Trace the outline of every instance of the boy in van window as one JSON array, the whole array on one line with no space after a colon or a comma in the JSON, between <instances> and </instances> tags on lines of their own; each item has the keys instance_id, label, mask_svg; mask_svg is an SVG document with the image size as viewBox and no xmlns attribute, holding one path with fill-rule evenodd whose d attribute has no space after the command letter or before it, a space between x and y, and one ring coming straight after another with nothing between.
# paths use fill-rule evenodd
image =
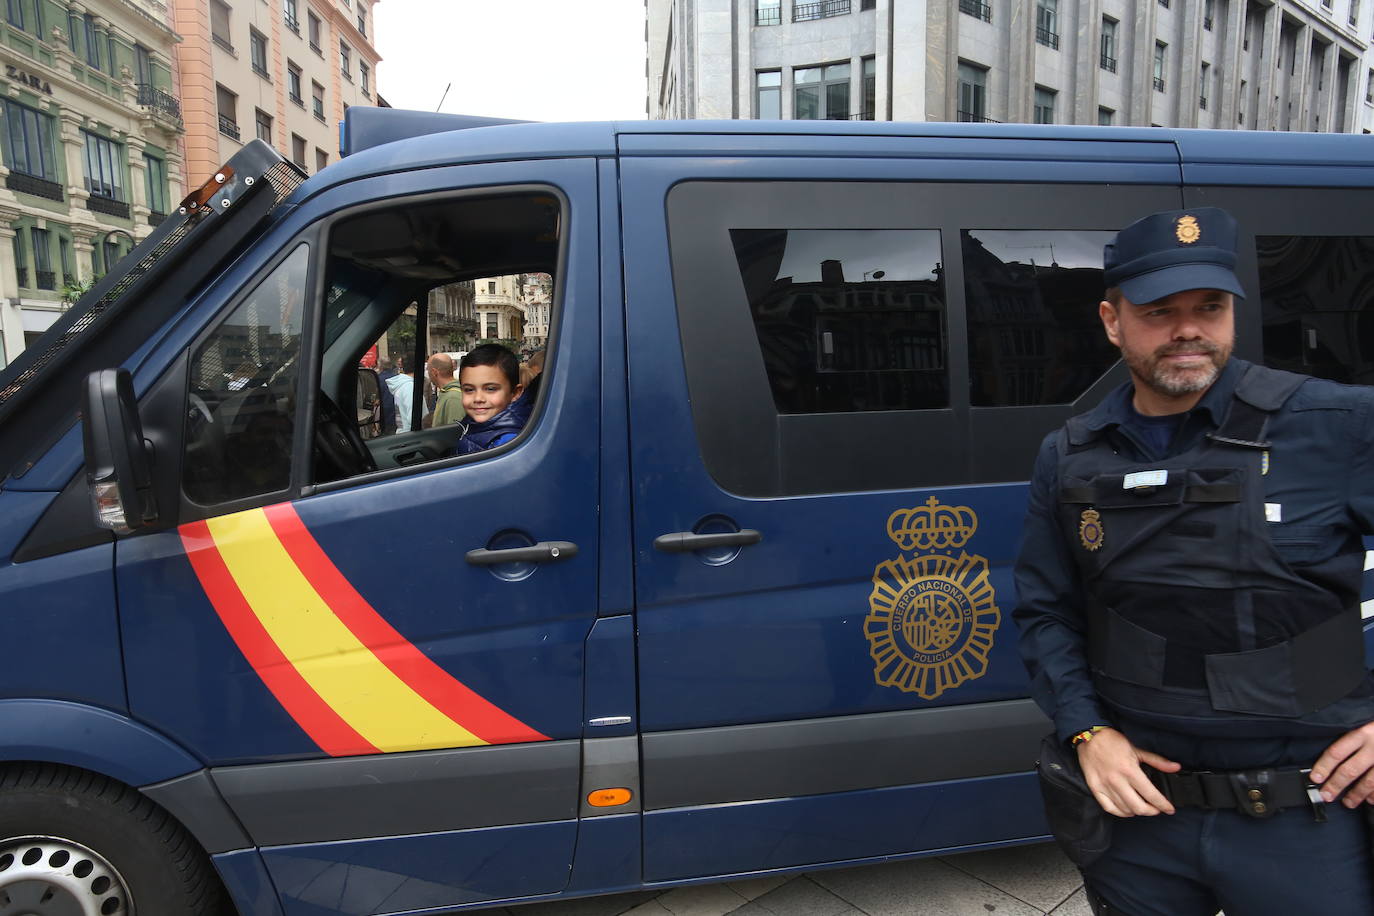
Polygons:
<instances>
[{"instance_id":1,"label":"boy in van window","mask_svg":"<svg viewBox=\"0 0 1374 916\"><path fill-rule=\"evenodd\" d=\"M520 367L515 354L502 345L485 344L475 348L460 360L459 382L462 392L462 403L469 422L457 446L457 454L469 454L496 447L516 438L528 418L530 402L521 397L524 389L520 381Z\"/></svg>"}]
</instances>

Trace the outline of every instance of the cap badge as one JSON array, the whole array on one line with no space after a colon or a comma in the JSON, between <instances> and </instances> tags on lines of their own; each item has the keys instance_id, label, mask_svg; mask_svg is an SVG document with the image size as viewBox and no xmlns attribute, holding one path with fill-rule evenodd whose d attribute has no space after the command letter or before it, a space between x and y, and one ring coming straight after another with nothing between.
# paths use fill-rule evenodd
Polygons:
<instances>
[{"instance_id":1,"label":"cap badge","mask_svg":"<svg viewBox=\"0 0 1374 916\"><path fill-rule=\"evenodd\" d=\"M1104 532L1100 515L1095 509L1090 508L1083 510L1079 527L1080 540L1083 548L1091 552L1101 548L1104 538Z\"/></svg>"},{"instance_id":2,"label":"cap badge","mask_svg":"<svg viewBox=\"0 0 1374 916\"><path fill-rule=\"evenodd\" d=\"M1181 244L1190 245L1197 242L1201 236L1201 231L1197 218L1189 214L1179 218L1176 223L1176 237Z\"/></svg>"}]
</instances>

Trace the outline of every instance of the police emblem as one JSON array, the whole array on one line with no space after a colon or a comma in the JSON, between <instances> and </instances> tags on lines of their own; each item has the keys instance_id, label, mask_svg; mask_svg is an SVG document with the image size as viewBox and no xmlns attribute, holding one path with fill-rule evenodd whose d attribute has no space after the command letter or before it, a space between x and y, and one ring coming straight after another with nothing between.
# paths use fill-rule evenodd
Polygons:
<instances>
[{"instance_id":1,"label":"police emblem","mask_svg":"<svg viewBox=\"0 0 1374 916\"><path fill-rule=\"evenodd\" d=\"M970 507L943 506L932 496L924 506L896 511L888 518L887 533L902 551L925 551L881 562L875 568L864 631L875 663L875 683L932 699L986 673L989 654L1001 619L985 558L960 551L977 530L977 517Z\"/></svg>"},{"instance_id":2,"label":"police emblem","mask_svg":"<svg viewBox=\"0 0 1374 916\"><path fill-rule=\"evenodd\" d=\"M1176 223L1176 237L1182 244L1193 244L1201 238L1201 229L1196 217L1188 214L1179 218Z\"/></svg>"},{"instance_id":3,"label":"police emblem","mask_svg":"<svg viewBox=\"0 0 1374 916\"><path fill-rule=\"evenodd\" d=\"M1083 510L1080 518L1079 533L1082 546L1089 551L1095 551L1101 548L1104 538L1104 531L1099 513L1093 508Z\"/></svg>"}]
</instances>

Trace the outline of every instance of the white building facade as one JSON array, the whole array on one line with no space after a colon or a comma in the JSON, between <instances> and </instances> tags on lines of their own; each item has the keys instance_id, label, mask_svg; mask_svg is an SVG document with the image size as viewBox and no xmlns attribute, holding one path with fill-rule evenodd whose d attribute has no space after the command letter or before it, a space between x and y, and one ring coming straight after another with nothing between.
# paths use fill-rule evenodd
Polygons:
<instances>
[{"instance_id":1,"label":"white building facade","mask_svg":"<svg viewBox=\"0 0 1374 916\"><path fill-rule=\"evenodd\" d=\"M854 0L648 0L648 114L654 118L833 119L1004 121L1368 133L1374 126L1374 56L1370 52L1374 14L1358 0L1256 2L1251 0Z\"/></svg>"}]
</instances>

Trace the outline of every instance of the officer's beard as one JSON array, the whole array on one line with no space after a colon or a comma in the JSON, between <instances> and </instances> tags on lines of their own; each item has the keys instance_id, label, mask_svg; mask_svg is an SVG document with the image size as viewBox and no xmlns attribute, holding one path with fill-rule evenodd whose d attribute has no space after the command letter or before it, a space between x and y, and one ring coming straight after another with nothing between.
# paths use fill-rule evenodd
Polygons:
<instances>
[{"instance_id":1,"label":"officer's beard","mask_svg":"<svg viewBox=\"0 0 1374 916\"><path fill-rule=\"evenodd\" d=\"M1174 342L1159 348L1147 355L1134 352L1124 340L1122 349L1123 357L1134 376L1142 380L1155 392L1172 398L1204 391L1214 383L1232 353L1232 345L1228 344L1224 346L1204 340ZM1208 354L1210 363L1199 367L1182 367L1171 364L1164 357L1183 353Z\"/></svg>"}]
</instances>

